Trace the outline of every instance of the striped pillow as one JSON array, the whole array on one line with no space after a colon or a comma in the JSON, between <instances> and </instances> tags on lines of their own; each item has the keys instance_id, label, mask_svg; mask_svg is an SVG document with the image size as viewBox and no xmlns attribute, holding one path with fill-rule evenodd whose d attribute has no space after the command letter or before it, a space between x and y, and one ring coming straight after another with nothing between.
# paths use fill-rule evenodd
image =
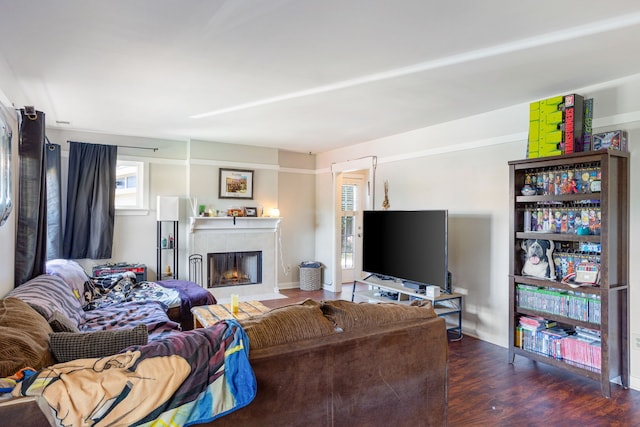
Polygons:
<instances>
[{"instance_id":1,"label":"striped pillow","mask_svg":"<svg viewBox=\"0 0 640 427\"><path fill-rule=\"evenodd\" d=\"M49 321L52 317L55 311L59 311L77 326L84 322L84 313L80 301L76 299L68 285L60 277L49 275L40 275L12 290L7 296L18 298L32 306Z\"/></svg>"}]
</instances>

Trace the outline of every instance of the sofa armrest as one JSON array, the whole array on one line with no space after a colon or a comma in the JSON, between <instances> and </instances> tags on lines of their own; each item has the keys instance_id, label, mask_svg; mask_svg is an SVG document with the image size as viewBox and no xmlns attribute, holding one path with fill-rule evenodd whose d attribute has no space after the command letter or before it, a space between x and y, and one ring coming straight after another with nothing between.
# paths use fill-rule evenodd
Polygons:
<instances>
[{"instance_id":1,"label":"sofa armrest","mask_svg":"<svg viewBox=\"0 0 640 427\"><path fill-rule=\"evenodd\" d=\"M35 397L30 396L26 397L12 398L0 402L0 419L4 425L9 425L25 427L41 427L49 425L54 426L56 425L53 417L50 412L48 407L41 397Z\"/></svg>"}]
</instances>

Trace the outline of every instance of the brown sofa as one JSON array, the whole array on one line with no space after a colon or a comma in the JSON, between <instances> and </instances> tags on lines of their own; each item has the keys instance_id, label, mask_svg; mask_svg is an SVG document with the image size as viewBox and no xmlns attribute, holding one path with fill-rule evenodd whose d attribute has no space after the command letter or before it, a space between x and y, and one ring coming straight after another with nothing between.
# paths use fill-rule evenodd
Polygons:
<instances>
[{"instance_id":1,"label":"brown sofa","mask_svg":"<svg viewBox=\"0 0 640 427\"><path fill-rule=\"evenodd\" d=\"M292 336L296 334L293 327L282 338L287 342L273 345L269 342L256 346L256 335L262 334L279 335L271 325L259 332L253 331L257 324L263 324L263 320L242 321L251 343L250 361L257 379L258 391L255 399L247 406L207 424L213 426L378 426L442 426L446 425L448 348L444 319L436 317L429 303L426 307L407 307L394 304L360 304L343 301L327 301L321 305L325 317L342 332L296 341ZM307 318L298 320L305 332L314 321ZM278 308L263 316L282 316Z\"/></svg>"},{"instance_id":2,"label":"brown sofa","mask_svg":"<svg viewBox=\"0 0 640 427\"><path fill-rule=\"evenodd\" d=\"M202 426L226 426L442 426L446 424L448 347L444 319L438 318L429 303L422 306L403 306L396 304L374 304L339 301L317 302L309 300L302 303L279 308L240 322L250 342L249 360L257 381L257 396L247 405ZM41 425L44 413L37 409L37 400L21 398L9 405L0 403L0 420L18 419L26 425Z\"/></svg>"}]
</instances>

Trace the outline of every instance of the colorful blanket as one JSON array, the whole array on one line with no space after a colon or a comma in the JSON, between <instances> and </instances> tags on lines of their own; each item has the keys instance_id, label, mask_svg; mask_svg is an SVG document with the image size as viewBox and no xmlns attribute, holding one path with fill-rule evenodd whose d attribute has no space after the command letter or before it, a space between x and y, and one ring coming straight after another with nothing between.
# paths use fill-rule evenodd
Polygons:
<instances>
[{"instance_id":1,"label":"colorful blanket","mask_svg":"<svg viewBox=\"0 0 640 427\"><path fill-rule=\"evenodd\" d=\"M244 331L234 319L220 322L210 327L166 335L165 339L142 346L130 347L121 353L110 357L77 360L51 366L24 380L13 391L14 396L41 395L48 403L52 413L62 426L186 426L210 421L249 404L255 396L257 388L255 377L249 363L248 339Z\"/></svg>"},{"instance_id":2,"label":"colorful blanket","mask_svg":"<svg viewBox=\"0 0 640 427\"><path fill-rule=\"evenodd\" d=\"M111 305L135 301L143 302L148 301L159 301L167 308L180 306L181 300L178 290L170 289L155 282L136 282L135 274L129 272L116 274L102 277L92 278L91 282L91 287L87 284L85 291L85 295L86 303L83 307L85 311L92 310Z\"/></svg>"}]
</instances>

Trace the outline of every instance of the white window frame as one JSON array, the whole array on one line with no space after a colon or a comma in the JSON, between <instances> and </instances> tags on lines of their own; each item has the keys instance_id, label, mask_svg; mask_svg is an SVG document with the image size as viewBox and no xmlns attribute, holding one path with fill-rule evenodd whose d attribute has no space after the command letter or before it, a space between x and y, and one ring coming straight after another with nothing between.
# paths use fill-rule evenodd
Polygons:
<instances>
[{"instance_id":1,"label":"white window frame","mask_svg":"<svg viewBox=\"0 0 640 427\"><path fill-rule=\"evenodd\" d=\"M116 215L147 215L149 210L149 161L123 156L118 156L117 160L118 164L126 163L127 165L136 166L138 171L136 187L138 188L137 195L137 201L135 206L120 207L116 206Z\"/></svg>"}]
</instances>

